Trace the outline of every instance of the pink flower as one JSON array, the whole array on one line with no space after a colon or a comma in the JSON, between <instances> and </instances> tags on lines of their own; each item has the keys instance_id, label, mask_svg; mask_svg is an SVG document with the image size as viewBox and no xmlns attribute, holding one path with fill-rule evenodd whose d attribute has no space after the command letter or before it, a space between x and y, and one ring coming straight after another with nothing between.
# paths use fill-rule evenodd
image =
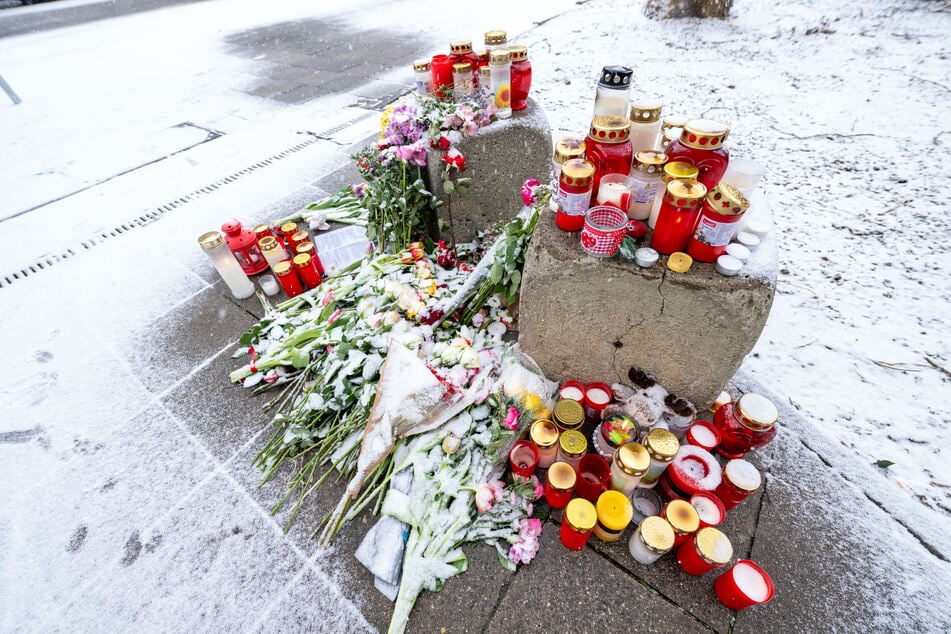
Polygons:
<instances>
[{"instance_id":1,"label":"pink flower","mask_svg":"<svg viewBox=\"0 0 951 634\"><path fill-rule=\"evenodd\" d=\"M533 495L535 500L540 499L544 494L544 486L536 476L533 476L534 482Z\"/></svg>"},{"instance_id":2,"label":"pink flower","mask_svg":"<svg viewBox=\"0 0 951 634\"><path fill-rule=\"evenodd\" d=\"M320 301L321 306L325 306L332 302L334 298L333 291L332 287L325 292Z\"/></svg>"},{"instance_id":3,"label":"pink flower","mask_svg":"<svg viewBox=\"0 0 951 634\"><path fill-rule=\"evenodd\" d=\"M488 486L492 488L495 499L500 499L503 493L505 487L505 483L500 480L495 480L490 482Z\"/></svg>"},{"instance_id":4,"label":"pink flower","mask_svg":"<svg viewBox=\"0 0 951 634\"><path fill-rule=\"evenodd\" d=\"M328 319L328 325L332 325L340 316L342 311L338 308L332 313Z\"/></svg>"},{"instance_id":5,"label":"pink flower","mask_svg":"<svg viewBox=\"0 0 951 634\"><path fill-rule=\"evenodd\" d=\"M491 510L495 499L495 493L490 484L483 483L478 486L475 497L477 509L480 514L485 512Z\"/></svg>"},{"instance_id":6,"label":"pink flower","mask_svg":"<svg viewBox=\"0 0 951 634\"><path fill-rule=\"evenodd\" d=\"M534 204L537 200L535 193L535 188L540 184L538 180L534 179L528 179L523 184L521 190L521 194L524 205L527 206Z\"/></svg>"},{"instance_id":7,"label":"pink flower","mask_svg":"<svg viewBox=\"0 0 951 634\"><path fill-rule=\"evenodd\" d=\"M395 153L396 157L401 160L413 163L419 166L426 166L426 150L422 139L412 144L400 146L396 148Z\"/></svg>"},{"instance_id":8,"label":"pink flower","mask_svg":"<svg viewBox=\"0 0 951 634\"><path fill-rule=\"evenodd\" d=\"M519 421L519 417L518 410L514 407L509 407L508 412L506 418L501 422L505 427L510 430L514 430L517 428Z\"/></svg>"},{"instance_id":9,"label":"pink flower","mask_svg":"<svg viewBox=\"0 0 951 634\"><path fill-rule=\"evenodd\" d=\"M472 325L478 328L484 323L485 319L485 314L481 311L480 311L473 315L472 320Z\"/></svg>"},{"instance_id":10,"label":"pink flower","mask_svg":"<svg viewBox=\"0 0 951 634\"><path fill-rule=\"evenodd\" d=\"M542 527L541 520L537 518L529 518L521 520L521 527L520 534L523 539L536 538L542 534Z\"/></svg>"}]
</instances>

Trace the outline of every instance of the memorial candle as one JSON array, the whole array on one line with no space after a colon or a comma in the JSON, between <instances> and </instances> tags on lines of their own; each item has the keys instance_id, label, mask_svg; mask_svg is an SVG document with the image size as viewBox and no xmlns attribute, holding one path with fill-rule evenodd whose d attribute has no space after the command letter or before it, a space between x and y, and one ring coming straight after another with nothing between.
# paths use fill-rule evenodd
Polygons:
<instances>
[{"instance_id":1,"label":"memorial candle","mask_svg":"<svg viewBox=\"0 0 951 634\"><path fill-rule=\"evenodd\" d=\"M578 496L593 502L597 500L607 487L611 474L610 465L600 455L591 453L581 457L576 467L578 477L575 487L575 491Z\"/></svg>"},{"instance_id":2,"label":"memorial candle","mask_svg":"<svg viewBox=\"0 0 951 634\"><path fill-rule=\"evenodd\" d=\"M713 493L703 491L695 494L689 500L691 505L697 512L700 522L700 528L711 526L718 526L723 522L726 516L726 510L721 500Z\"/></svg>"},{"instance_id":3,"label":"memorial candle","mask_svg":"<svg viewBox=\"0 0 951 634\"><path fill-rule=\"evenodd\" d=\"M634 184L634 180L629 176L620 174L607 174L601 181L598 190L596 198L597 205L605 206L604 205L616 207L627 213L630 211L632 200L632 192Z\"/></svg>"},{"instance_id":4,"label":"memorial candle","mask_svg":"<svg viewBox=\"0 0 951 634\"><path fill-rule=\"evenodd\" d=\"M532 442L525 440L520 440L515 443L509 453L509 461L511 469L514 474L525 478L529 478L534 475L535 469L538 464L539 458L538 450Z\"/></svg>"},{"instance_id":5,"label":"memorial candle","mask_svg":"<svg viewBox=\"0 0 951 634\"><path fill-rule=\"evenodd\" d=\"M539 456L539 460L538 464L539 468L548 468L556 460L557 454L559 431L557 426L551 420L537 420L532 425L530 431L530 438L537 448Z\"/></svg>"},{"instance_id":6,"label":"memorial candle","mask_svg":"<svg viewBox=\"0 0 951 634\"><path fill-rule=\"evenodd\" d=\"M552 509L560 509L565 507L571 499L577 476L575 469L569 464L562 462L554 462L549 469L546 477L545 496L547 502Z\"/></svg>"},{"instance_id":7,"label":"memorial candle","mask_svg":"<svg viewBox=\"0 0 951 634\"><path fill-rule=\"evenodd\" d=\"M657 218L667 186L672 180L695 180L699 172L696 167L688 163L682 162L667 162L664 166L661 181L660 194L654 198L647 224L650 229L655 229Z\"/></svg>"},{"instance_id":8,"label":"memorial candle","mask_svg":"<svg viewBox=\"0 0 951 634\"><path fill-rule=\"evenodd\" d=\"M613 490L603 492L598 498L596 504L596 510L598 518L593 533L601 540L607 542L617 541L629 524L633 515L633 511L630 500L621 493Z\"/></svg>"},{"instance_id":9,"label":"memorial candle","mask_svg":"<svg viewBox=\"0 0 951 634\"><path fill-rule=\"evenodd\" d=\"M774 438L777 431L775 425L778 415L778 410L768 399L756 394L750 393L744 395L737 401L719 408L714 415L714 422L721 435L721 441L717 448L718 453L727 458L741 458L748 452L766 445Z\"/></svg>"},{"instance_id":10,"label":"memorial candle","mask_svg":"<svg viewBox=\"0 0 951 634\"><path fill-rule=\"evenodd\" d=\"M659 515L663 505L660 495L655 490L637 487L631 495L632 504L634 511L634 521L639 522L647 517Z\"/></svg>"},{"instance_id":11,"label":"memorial candle","mask_svg":"<svg viewBox=\"0 0 951 634\"><path fill-rule=\"evenodd\" d=\"M631 143L629 139L630 127L630 122L626 117L598 116L592 120L586 142L585 158L595 166L593 186L597 191L602 177L608 174L622 174L627 175L631 169L633 158L633 152Z\"/></svg>"},{"instance_id":12,"label":"memorial candle","mask_svg":"<svg viewBox=\"0 0 951 634\"><path fill-rule=\"evenodd\" d=\"M674 458L679 448L679 441L669 430L657 428L648 432L644 439L643 444L651 457L650 467L642 478L640 486L653 487L665 469Z\"/></svg>"},{"instance_id":13,"label":"memorial candle","mask_svg":"<svg viewBox=\"0 0 951 634\"><path fill-rule=\"evenodd\" d=\"M696 576L700 576L711 570L725 566L733 557L733 547L728 537L716 528L706 527L699 530L677 548L677 560L683 570L689 574Z\"/></svg>"},{"instance_id":14,"label":"memorial candle","mask_svg":"<svg viewBox=\"0 0 951 634\"><path fill-rule=\"evenodd\" d=\"M601 456L610 461L613 457L618 447L636 441L638 433L637 426L631 418L623 414L617 413L605 417L593 432L592 439L594 448Z\"/></svg>"},{"instance_id":15,"label":"memorial candle","mask_svg":"<svg viewBox=\"0 0 951 634\"><path fill-rule=\"evenodd\" d=\"M584 421L584 412L581 403L573 399L563 399L556 402L553 414L554 421L562 431L579 429Z\"/></svg>"},{"instance_id":16,"label":"memorial candle","mask_svg":"<svg viewBox=\"0 0 951 634\"><path fill-rule=\"evenodd\" d=\"M632 556L639 564L652 564L673 548L674 536L673 529L667 521L657 516L648 516L640 522L629 543L629 549Z\"/></svg>"},{"instance_id":17,"label":"memorial candle","mask_svg":"<svg viewBox=\"0 0 951 634\"><path fill-rule=\"evenodd\" d=\"M660 141L659 137L661 125L662 103L639 102L631 105L629 116L631 123L631 139L635 155L639 152L647 150L653 150L659 147Z\"/></svg>"},{"instance_id":18,"label":"memorial candle","mask_svg":"<svg viewBox=\"0 0 951 634\"><path fill-rule=\"evenodd\" d=\"M730 609L739 611L760 604L769 602L774 595L775 587L769 574L754 562L747 560L738 560L732 567L718 577L715 583L715 590L720 601Z\"/></svg>"},{"instance_id":19,"label":"memorial candle","mask_svg":"<svg viewBox=\"0 0 951 634\"><path fill-rule=\"evenodd\" d=\"M556 216L556 223L559 229L572 232L579 231L583 228L585 215L590 206L591 195L594 185L594 177L596 169L593 163L582 158L571 158L562 164L559 180L558 199L558 210Z\"/></svg>"},{"instance_id":20,"label":"memorial candle","mask_svg":"<svg viewBox=\"0 0 951 634\"><path fill-rule=\"evenodd\" d=\"M528 57L527 47L523 45L511 45L509 49L511 58L512 111L520 111L527 108L527 102L532 80L532 67Z\"/></svg>"},{"instance_id":21,"label":"memorial candle","mask_svg":"<svg viewBox=\"0 0 951 634\"><path fill-rule=\"evenodd\" d=\"M692 425L687 431L685 435L686 442L691 445L700 447L708 451L712 451L720 442L720 435L716 427L712 422L704 420L699 420Z\"/></svg>"},{"instance_id":22,"label":"memorial candle","mask_svg":"<svg viewBox=\"0 0 951 634\"><path fill-rule=\"evenodd\" d=\"M571 550L580 550L584 548L597 522L597 513L595 507L590 501L580 498L570 500L565 510L565 516L560 529L560 538L564 546Z\"/></svg>"},{"instance_id":23,"label":"memorial candle","mask_svg":"<svg viewBox=\"0 0 951 634\"><path fill-rule=\"evenodd\" d=\"M198 239L199 245L211 261L213 265L235 298L242 299L252 296L255 291L254 285L243 270L233 254L225 244L224 236L219 231L212 231L201 235Z\"/></svg>"},{"instance_id":24,"label":"memorial candle","mask_svg":"<svg viewBox=\"0 0 951 634\"><path fill-rule=\"evenodd\" d=\"M674 547L678 546L686 541L694 533L698 530L700 522L699 516L695 508L688 502L684 500L676 499L668 502L663 508L660 515L669 522L674 530L675 536Z\"/></svg>"},{"instance_id":25,"label":"memorial candle","mask_svg":"<svg viewBox=\"0 0 951 634\"><path fill-rule=\"evenodd\" d=\"M611 489L619 491L629 496L633 493L650 464L650 457L644 445L634 442L630 442L621 445L614 454L611 469ZM659 505L655 512L660 510Z\"/></svg>"},{"instance_id":26,"label":"memorial candle","mask_svg":"<svg viewBox=\"0 0 951 634\"><path fill-rule=\"evenodd\" d=\"M687 253L696 260L702 262L713 262L726 253L727 246L737 232L740 222L749 206L749 202L739 189L726 182L720 182L715 188L707 193L702 205L695 231L687 246Z\"/></svg>"},{"instance_id":27,"label":"memorial candle","mask_svg":"<svg viewBox=\"0 0 951 634\"><path fill-rule=\"evenodd\" d=\"M670 254L681 251L686 247L692 233L700 207L707 190L703 184L697 181L672 180L667 186L658 215L650 245L654 249L663 254Z\"/></svg>"},{"instance_id":28,"label":"memorial candle","mask_svg":"<svg viewBox=\"0 0 951 634\"><path fill-rule=\"evenodd\" d=\"M633 219L642 220L648 220L655 201L665 189L662 180L665 164L667 160L666 154L658 150L643 150L636 153L630 176L635 181L629 216Z\"/></svg>"},{"instance_id":29,"label":"memorial candle","mask_svg":"<svg viewBox=\"0 0 951 634\"><path fill-rule=\"evenodd\" d=\"M584 159L585 144L583 139L575 137L563 137L556 142L555 147L552 164L554 172L554 180L556 183L559 181L562 169L562 165L567 161L573 159Z\"/></svg>"},{"instance_id":30,"label":"memorial candle","mask_svg":"<svg viewBox=\"0 0 951 634\"><path fill-rule=\"evenodd\" d=\"M610 403L613 398L613 392L607 384L600 382L589 383L585 388L585 395L584 404L586 414L590 420L595 421L600 419L601 412Z\"/></svg>"},{"instance_id":31,"label":"memorial candle","mask_svg":"<svg viewBox=\"0 0 951 634\"><path fill-rule=\"evenodd\" d=\"M563 431L559 439L558 461L565 462L576 468L587 450L587 441L584 435L576 430L571 429Z\"/></svg>"},{"instance_id":32,"label":"memorial candle","mask_svg":"<svg viewBox=\"0 0 951 634\"><path fill-rule=\"evenodd\" d=\"M570 380L562 384L559 394L561 399L570 399L579 402L583 402L584 398L584 384L578 381Z\"/></svg>"},{"instance_id":33,"label":"memorial candle","mask_svg":"<svg viewBox=\"0 0 951 634\"><path fill-rule=\"evenodd\" d=\"M732 509L745 499L762 485L762 476L756 467L745 460L739 459L732 459L725 465L722 481L715 491L727 510Z\"/></svg>"},{"instance_id":34,"label":"memorial candle","mask_svg":"<svg viewBox=\"0 0 951 634\"><path fill-rule=\"evenodd\" d=\"M709 190L713 189L720 181L727 168L729 161L729 152L722 146L729 133L729 126L713 120L696 119L687 122L679 139L670 143L666 149L669 160L687 162L697 167L699 171L697 179Z\"/></svg>"},{"instance_id":35,"label":"memorial candle","mask_svg":"<svg viewBox=\"0 0 951 634\"><path fill-rule=\"evenodd\" d=\"M273 270L285 293L290 297L295 297L303 292L304 288L298 275L292 265L291 261L286 260L276 264Z\"/></svg>"}]
</instances>

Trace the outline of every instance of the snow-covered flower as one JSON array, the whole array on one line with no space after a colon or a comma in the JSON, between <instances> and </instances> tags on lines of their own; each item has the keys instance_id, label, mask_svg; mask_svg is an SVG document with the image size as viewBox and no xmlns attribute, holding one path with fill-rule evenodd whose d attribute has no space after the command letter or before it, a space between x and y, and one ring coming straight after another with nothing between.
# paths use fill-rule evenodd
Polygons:
<instances>
[{"instance_id":1,"label":"snow-covered flower","mask_svg":"<svg viewBox=\"0 0 951 634\"><path fill-rule=\"evenodd\" d=\"M399 322L402 318L399 312L394 310L386 312L383 317L383 325L391 326Z\"/></svg>"},{"instance_id":2,"label":"snow-covered flower","mask_svg":"<svg viewBox=\"0 0 951 634\"><path fill-rule=\"evenodd\" d=\"M333 288L329 288L323 295L320 300L321 306L325 306L334 300Z\"/></svg>"},{"instance_id":3,"label":"snow-covered flower","mask_svg":"<svg viewBox=\"0 0 951 634\"><path fill-rule=\"evenodd\" d=\"M506 418L502 421L502 425L510 430L514 430L518 427L519 419L519 414L518 410L514 407L509 407Z\"/></svg>"},{"instance_id":4,"label":"snow-covered flower","mask_svg":"<svg viewBox=\"0 0 951 634\"><path fill-rule=\"evenodd\" d=\"M384 313L376 313L366 317L365 320L368 325L375 330L381 327L384 317Z\"/></svg>"},{"instance_id":5,"label":"snow-covered flower","mask_svg":"<svg viewBox=\"0 0 951 634\"><path fill-rule=\"evenodd\" d=\"M478 368L480 364L479 353L473 347L466 347L463 351L459 358L459 362L464 368L469 369Z\"/></svg>"},{"instance_id":6,"label":"snow-covered flower","mask_svg":"<svg viewBox=\"0 0 951 634\"><path fill-rule=\"evenodd\" d=\"M523 203L527 206L534 204L537 200L535 188L539 186L539 181L535 179L528 179L522 184L521 193Z\"/></svg>"},{"instance_id":7,"label":"snow-covered flower","mask_svg":"<svg viewBox=\"0 0 951 634\"><path fill-rule=\"evenodd\" d=\"M449 455L456 453L460 446L461 442L460 438L453 433L450 432L443 440L442 444L442 448L445 453Z\"/></svg>"},{"instance_id":8,"label":"snow-covered flower","mask_svg":"<svg viewBox=\"0 0 951 634\"><path fill-rule=\"evenodd\" d=\"M327 321L328 325L332 325L342 314L341 309L338 308L329 316Z\"/></svg>"},{"instance_id":9,"label":"snow-covered flower","mask_svg":"<svg viewBox=\"0 0 951 634\"><path fill-rule=\"evenodd\" d=\"M483 513L492 509L493 504L495 500L495 493L492 487L487 483L481 483L476 490L475 500L477 509L479 513Z\"/></svg>"}]
</instances>

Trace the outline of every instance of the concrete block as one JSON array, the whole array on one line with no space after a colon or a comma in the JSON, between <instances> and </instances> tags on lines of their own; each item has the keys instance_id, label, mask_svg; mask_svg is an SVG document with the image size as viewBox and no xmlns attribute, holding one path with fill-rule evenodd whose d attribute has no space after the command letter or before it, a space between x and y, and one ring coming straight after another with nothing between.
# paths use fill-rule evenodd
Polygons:
<instances>
[{"instance_id":1,"label":"concrete block","mask_svg":"<svg viewBox=\"0 0 951 634\"><path fill-rule=\"evenodd\" d=\"M755 344L765 324L776 287L776 248L770 233L738 276L728 278L715 272L713 264L695 263L691 270L682 274L667 270L665 255L653 267L644 269L618 255L608 259L595 258L582 251L577 233L565 233L556 228L553 214L546 214L540 221L527 253L521 291L519 324L521 349L537 361L550 379L561 381L570 378L630 384L629 368L639 367L654 375L670 392L687 398L701 408L708 406L725 386Z\"/></svg>"},{"instance_id":2,"label":"concrete block","mask_svg":"<svg viewBox=\"0 0 951 634\"><path fill-rule=\"evenodd\" d=\"M467 171L463 174L472 178L473 182L465 197L452 195L452 215L456 242L472 241L479 231L488 229L500 221L507 221L516 215L522 206L520 191L524 181L532 177L546 183L553 148L550 129L544 110L529 98L527 109L514 113L510 119L494 122L468 139L454 132L450 137L454 145L467 158ZM442 192L442 151L430 151L427 159L429 176L434 192ZM438 211L441 218L448 220L448 208L444 204ZM448 197L441 196L445 204Z\"/></svg>"}]
</instances>

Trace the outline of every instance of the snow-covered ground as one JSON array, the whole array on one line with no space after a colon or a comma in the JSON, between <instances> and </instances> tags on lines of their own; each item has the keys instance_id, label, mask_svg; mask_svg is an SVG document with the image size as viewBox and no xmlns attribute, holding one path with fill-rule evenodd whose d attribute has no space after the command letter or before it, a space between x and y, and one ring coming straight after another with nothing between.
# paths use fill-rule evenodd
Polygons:
<instances>
[{"instance_id":1,"label":"snow-covered ground","mask_svg":"<svg viewBox=\"0 0 951 634\"><path fill-rule=\"evenodd\" d=\"M578 3L560 0L540 11L523 3L491 2L460 31L470 37L502 25L528 45L534 68L534 97L544 106L556 136L587 130L595 76L604 64L625 63L635 68L635 94L662 97L668 113L719 118L732 124L730 151L767 165L766 184L780 247L779 289L766 330L741 370L785 397L815 423L806 444L836 443L859 459L847 467L891 496L912 499L907 524L946 526L951 512L951 470L948 466L951 348L948 316L951 297L947 190L951 69L947 60L951 16L947 2L866 2L737 0L730 20L652 21L639 14L640 3L600 0ZM14 465L0 489L0 588L20 580L28 555L40 571L0 604L19 606L6 617L43 616L44 604L21 606L39 586L46 602L64 602L49 619L77 604L69 573L97 567L82 589L124 569L121 561L97 568L127 536L110 527L113 519L150 518L125 551L148 554L155 534L174 542L176 527L199 513L227 511L237 493L225 464L205 473L190 465L211 459L184 422L161 407L176 385L156 371L147 383L129 359L151 362L173 354L164 338L145 326L206 291L213 274L194 244L195 235L243 209L257 209L345 159L340 147L322 141L277 168L263 170L233 189L169 212L162 219L0 290L0 330L8 340L0 380L7 414L0 419L4 465ZM337 16L358 27L416 32L434 45L448 39L443 11L426 10L426 2L351 2L343 15L323 3L216 0L31 35L0 39L0 71L25 100L19 107L0 99L0 219L101 181L113 174L200 141L203 133L172 127L186 120L227 136L0 225L6 238L0 275L30 263L45 252L147 209L299 142L298 131L348 119L341 110L359 114L351 94L332 95L295 107L241 93L262 61L230 55L223 39L232 32L304 16ZM75 456L90 456L134 481L157 477L164 487L158 497L90 478ZM327 584L322 564L300 553L282 556L253 552L282 575ZM126 499L89 507L81 527L70 525L69 505L100 490L122 492ZM151 451L168 452L175 480L137 472L137 456ZM189 513L196 491L226 489L218 506ZM227 546L221 577L246 553ZM218 334L222 351L247 323ZM348 607L340 613L341 624L366 624ZM273 603L293 598L293 587L279 586ZM29 549L32 543L56 543L57 553ZM93 628L97 609L88 606L80 615ZM83 564L65 557L85 544ZM126 430L128 420L143 424L141 436ZM136 253L148 253L147 264L129 264ZM189 359L201 368L217 361L212 358ZM883 459L896 463L886 470L871 463ZM409 79L406 70L386 78ZM250 446L250 434L235 449Z\"/></svg>"}]
</instances>

